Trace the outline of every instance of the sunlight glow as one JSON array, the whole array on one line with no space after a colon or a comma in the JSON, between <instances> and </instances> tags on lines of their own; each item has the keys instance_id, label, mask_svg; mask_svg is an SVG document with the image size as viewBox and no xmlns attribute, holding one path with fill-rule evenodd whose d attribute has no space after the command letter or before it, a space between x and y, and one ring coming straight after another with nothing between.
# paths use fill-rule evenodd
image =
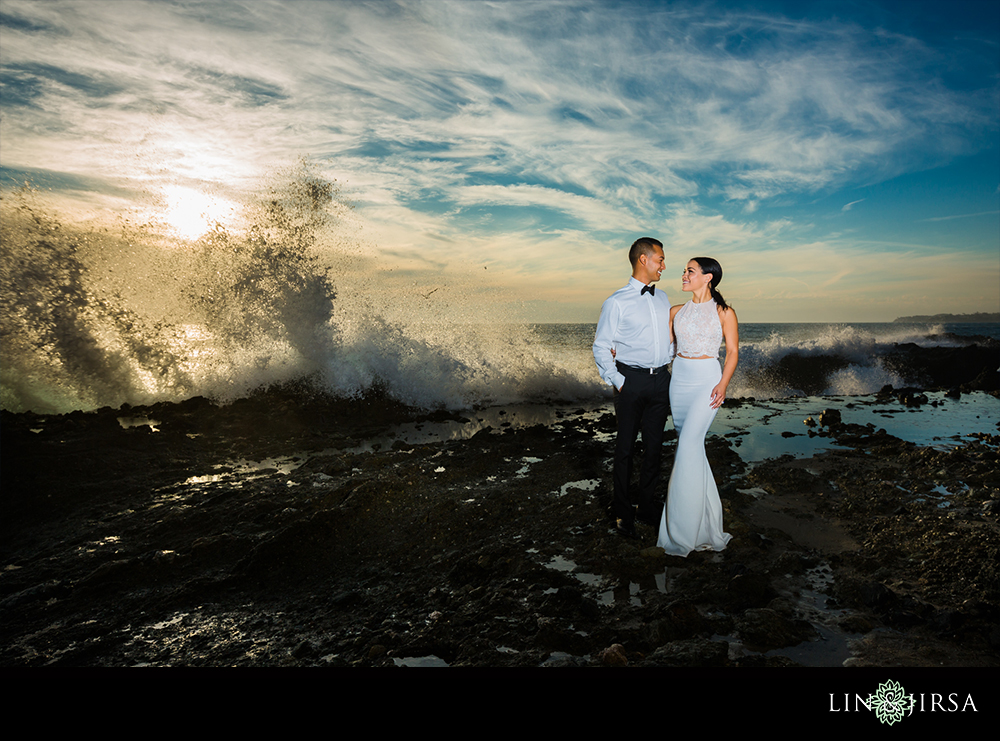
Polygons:
<instances>
[{"instance_id":1,"label":"sunlight glow","mask_svg":"<svg viewBox=\"0 0 1000 741\"><path fill-rule=\"evenodd\" d=\"M167 209L164 217L170 226L186 239L195 240L209 230L214 223L223 221L232 214L235 207L231 202L205 194L185 186L170 185L163 188Z\"/></svg>"}]
</instances>

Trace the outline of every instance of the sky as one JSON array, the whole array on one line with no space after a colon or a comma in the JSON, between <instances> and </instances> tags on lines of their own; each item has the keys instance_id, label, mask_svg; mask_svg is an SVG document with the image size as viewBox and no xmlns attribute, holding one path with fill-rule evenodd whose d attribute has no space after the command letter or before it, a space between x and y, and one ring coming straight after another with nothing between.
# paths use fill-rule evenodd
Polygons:
<instances>
[{"instance_id":1,"label":"sky","mask_svg":"<svg viewBox=\"0 0 1000 741\"><path fill-rule=\"evenodd\" d=\"M640 236L663 241L668 263L661 284L680 303L680 272L691 256L714 256L726 272L720 288L744 322L890 321L901 315L1000 311L1000 2L531 2L168 1L0 0L0 174L7 185L27 179L84 213L105 214L134 207L146 194L159 193L180 236L198 237L198 216L220 214L277 170L306 157L354 204L356 236L387 275L425 287L480 280L508 298L514 319L595 322L604 299L628 280L627 247Z\"/></svg>"}]
</instances>

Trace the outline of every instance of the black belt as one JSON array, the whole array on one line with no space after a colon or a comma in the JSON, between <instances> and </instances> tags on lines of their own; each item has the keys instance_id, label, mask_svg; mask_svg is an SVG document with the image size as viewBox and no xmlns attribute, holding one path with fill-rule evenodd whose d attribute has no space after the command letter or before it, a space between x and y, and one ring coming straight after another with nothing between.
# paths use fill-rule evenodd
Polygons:
<instances>
[{"instance_id":1,"label":"black belt","mask_svg":"<svg viewBox=\"0 0 1000 741\"><path fill-rule=\"evenodd\" d=\"M627 372L640 373L644 374L655 375L667 371L668 365L663 365L657 368L646 368L629 365L616 361L616 366L620 373L624 374Z\"/></svg>"}]
</instances>

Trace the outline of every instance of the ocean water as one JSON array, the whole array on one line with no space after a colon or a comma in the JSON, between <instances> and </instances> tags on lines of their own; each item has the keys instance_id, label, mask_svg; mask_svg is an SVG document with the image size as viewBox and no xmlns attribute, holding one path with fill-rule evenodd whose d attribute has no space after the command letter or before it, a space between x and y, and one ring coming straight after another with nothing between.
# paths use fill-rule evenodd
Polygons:
<instances>
[{"instance_id":1,"label":"ocean water","mask_svg":"<svg viewBox=\"0 0 1000 741\"><path fill-rule=\"evenodd\" d=\"M898 388L918 384L919 380L889 369L884 364L884 356L898 344L912 343L922 347L960 347L985 336L1000 341L1000 323L951 323L929 324L881 323L741 323L740 328L740 359L727 396L766 399L811 396L861 395L875 393L888 384ZM582 372L594 363L590 350L597 324L539 324L532 327L539 339L574 360L566 361ZM789 372L785 360L795 357L797 367Z\"/></svg>"},{"instance_id":2,"label":"ocean water","mask_svg":"<svg viewBox=\"0 0 1000 741\"><path fill-rule=\"evenodd\" d=\"M294 384L305 392L355 397L376 389L405 404L425 408L469 409L506 404L606 399L611 390L600 380L590 351L594 324L525 324L506 321L502 301L491 303L457 285L442 291L394 288L385 299L385 270L354 251L335 187L303 171L271 184L264 196L247 204L238 225L220 225L194 241L167 238L153 223L124 219L112 227L69 222L32 191L5 191L0 198L0 352L0 406L8 411L50 413L177 401L200 395L224 403L274 384ZM961 344L975 334L1000 339L1000 325L800 324L747 324L741 326L740 366L728 395L772 399L808 396L869 394L888 384L901 387L912 381L882 366L882 355L896 343L911 342L924 346ZM787 358L797 359L793 373L787 369Z\"/></svg>"}]
</instances>

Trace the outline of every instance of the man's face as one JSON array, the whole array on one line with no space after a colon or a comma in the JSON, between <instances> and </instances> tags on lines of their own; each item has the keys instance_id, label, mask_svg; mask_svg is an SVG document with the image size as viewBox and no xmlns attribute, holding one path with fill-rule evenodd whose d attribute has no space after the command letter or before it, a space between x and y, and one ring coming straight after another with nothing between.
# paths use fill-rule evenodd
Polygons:
<instances>
[{"instance_id":1,"label":"man's face","mask_svg":"<svg viewBox=\"0 0 1000 741\"><path fill-rule=\"evenodd\" d=\"M639 257L639 263L643 270L643 275L640 277L648 284L658 281L665 266L665 257L662 248L655 245L653 254L644 254Z\"/></svg>"}]
</instances>

